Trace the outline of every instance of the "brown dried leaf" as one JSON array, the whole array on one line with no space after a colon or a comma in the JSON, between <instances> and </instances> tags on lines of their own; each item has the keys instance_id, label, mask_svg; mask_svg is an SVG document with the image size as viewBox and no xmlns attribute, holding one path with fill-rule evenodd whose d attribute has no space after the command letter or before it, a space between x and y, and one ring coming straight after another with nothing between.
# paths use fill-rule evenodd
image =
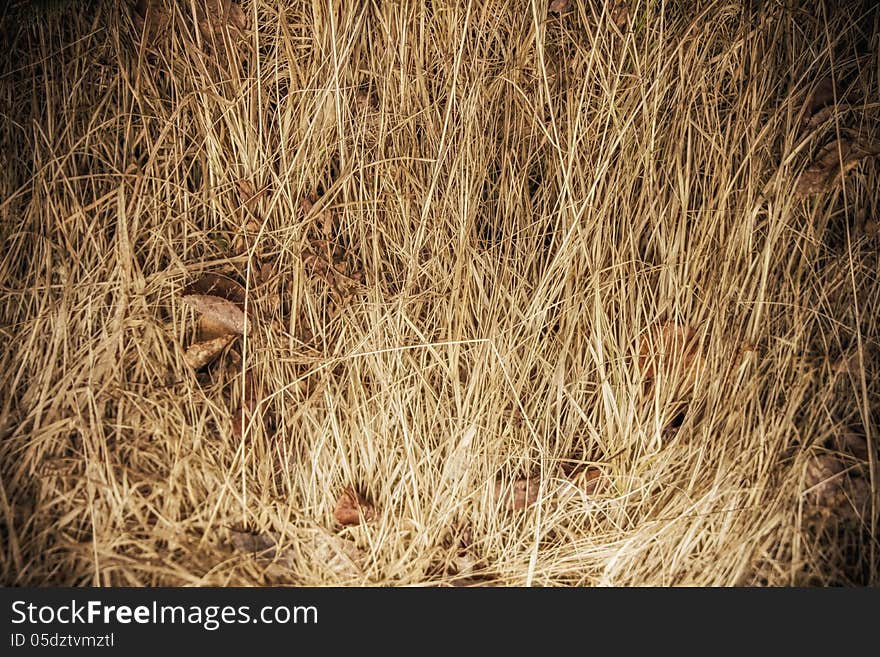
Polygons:
<instances>
[{"instance_id":1,"label":"brown dried leaf","mask_svg":"<svg viewBox=\"0 0 880 657\"><path fill-rule=\"evenodd\" d=\"M539 492L540 482L537 478L526 478L516 480L511 484L505 485L505 483L500 481L495 484L495 496L497 500L502 502L504 508L515 511L522 510L532 505L537 501Z\"/></svg>"},{"instance_id":2,"label":"brown dried leaf","mask_svg":"<svg viewBox=\"0 0 880 657\"><path fill-rule=\"evenodd\" d=\"M556 13L561 14L565 12L569 9L570 0L552 0L549 5L549 11L552 13Z\"/></svg>"},{"instance_id":3,"label":"brown dried leaf","mask_svg":"<svg viewBox=\"0 0 880 657\"><path fill-rule=\"evenodd\" d=\"M184 359L188 366L196 370L200 369L208 364L221 352L230 344L235 337L233 334L227 334L208 340L194 343L188 347L184 355Z\"/></svg>"},{"instance_id":4,"label":"brown dried leaf","mask_svg":"<svg viewBox=\"0 0 880 657\"><path fill-rule=\"evenodd\" d=\"M348 486L342 492L338 498L334 510L334 517L339 524L344 525L356 525L362 522L369 522L373 520L375 516L375 510L373 505L363 496L352 487Z\"/></svg>"}]
</instances>

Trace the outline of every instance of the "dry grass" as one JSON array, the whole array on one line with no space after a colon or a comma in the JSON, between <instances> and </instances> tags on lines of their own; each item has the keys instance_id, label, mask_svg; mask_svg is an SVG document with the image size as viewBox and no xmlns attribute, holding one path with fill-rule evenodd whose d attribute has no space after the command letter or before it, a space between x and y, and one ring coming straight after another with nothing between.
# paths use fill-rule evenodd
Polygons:
<instances>
[{"instance_id":1,"label":"dry grass","mask_svg":"<svg viewBox=\"0 0 880 657\"><path fill-rule=\"evenodd\" d=\"M442 584L559 585L879 584L878 367L877 165L868 157L818 195L798 195L797 177L821 146L847 129L869 144L878 142L878 13L865 5L764 3L745 11L735 3L632 0L629 20L617 28L600 0L579 0L560 18L541 1L343 2L344 9L295 2L244 1L245 31L198 29L195 0L163 1L169 18L150 45L135 28L132 9L108 0L28 18L14 4L1 20L8 51L0 72L2 161L0 209L0 582L18 585ZM207 370L194 374L182 360L197 320L179 292L202 272L224 272L247 286L248 333ZM832 71L849 103L820 126L802 127L811 91ZM324 235L344 254L347 271L365 276L341 292L317 274L311 253ZM374 520L342 528L333 520L337 496L349 485L373 502ZM812 463L836 450L845 468L831 483L837 502L816 501ZM514 512L495 493L496 483L529 476L537 504ZM239 528L274 536L282 549L260 560L233 546ZM658 332L659 325L689 327L692 353L676 360ZM235 430L246 378L264 413ZM336 535L355 554L343 567L325 550ZM585 466L602 469L597 491L575 484ZM640 350L663 358L649 378ZM842 436L867 446L851 453L839 447Z\"/></svg>"}]
</instances>

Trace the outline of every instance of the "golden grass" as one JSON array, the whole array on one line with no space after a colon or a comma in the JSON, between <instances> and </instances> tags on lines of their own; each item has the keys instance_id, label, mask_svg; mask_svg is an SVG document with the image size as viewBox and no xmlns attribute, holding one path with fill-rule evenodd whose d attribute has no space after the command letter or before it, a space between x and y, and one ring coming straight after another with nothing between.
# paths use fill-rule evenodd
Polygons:
<instances>
[{"instance_id":1,"label":"golden grass","mask_svg":"<svg viewBox=\"0 0 880 657\"><path fill-rule=\"evenodd\" d=\"M163 1L169 21L150 44L134 28L133 9L108 0L24 20L14 4L1 20L9 50L0 70L2 161L0 209L0 582L17 585L443 584L456 581L505 585L700 585L879 584L877 238L862 229L878 211L876 163L867 158L818 195L798 195L797 177L821 146L848 129L866 143L878 143L878 13L867 3L767 3L745 11L738 3L634 0L620 29L600 1L578 0L560 17L543 1L308 3L244 0L245 32L205 30L193 18L198 0ZM197 319L179 292L202 272L223 272L247 286L248 333L206 371L194 373L183 362ZM845 434L867 442L867 457L848 456L838 492L851 504L820 508L810 498L809 464ZM649 382L638 359L660 322L693 329L700 368L660 367ZM365 280L341 295L304 263L330 212L329 235ZM812 89L831 72L852 101L821 126L803 128ZM350 485L376 505L372 522L340 528L332 517L337 496ZM513 512L495 494L496 481L536 480L538 502ZM259 558L233 547L234 530L273 535L286 558ZM247 372L266 419L233 427ZM344 568L315 546L338 535L362 557ZM569 472L588 465L602 469L602 485L588 493ZM866 504L849 494L856 479L871 490Z\"/></svg>"}]
</instances>

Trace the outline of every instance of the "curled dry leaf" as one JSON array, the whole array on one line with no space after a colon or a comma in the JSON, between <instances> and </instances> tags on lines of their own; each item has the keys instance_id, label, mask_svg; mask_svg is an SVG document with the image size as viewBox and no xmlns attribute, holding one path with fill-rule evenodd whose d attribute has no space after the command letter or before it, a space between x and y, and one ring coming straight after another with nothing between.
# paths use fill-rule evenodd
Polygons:
<instances>
[{"instance_id":1,"label":"curled dry leaf","mask_svg":"<svg viewBox=\"0 0 880 657\"><path fill-rule=\"evenodd\" d=\"M339 524L344 525L356 525L362 522L369 522L373 520L375 516L375 510L373 505L363 496L352 487L348 486L342 492L338 498L334 510L334 517Z\"/></svg>"},{"instance_id":2,"label":"curled dry leaf","mask_svg":"<svg viewBox=\"0 0 880 657\"><path fill-rule=\"evenodd\" d=\"M200 369L208 364L234 340L235 335L231 334L227 334L208 340L194 343L187 348L184 357L186 364L195 370Z\"/></svg>"},{"instance_id":3,"label":"curled dry leaf","mask_svg":"<svg viewBox=\"0 0 880 657\"><path fill-rule=\"evenodd\" d=\"M866 148L853 142L847 138L843 137L835 140L821 149L812 164L805 169L798 180L795 190L797 196L804 197L829 191L847 173L855 167L863 160L877 155L880 151L873 148Z\"/></svg>"},{"instance_id":4,"label":"curled dry leaf","mask_svg":"<svg viewBox=\"0 0 880 657\"><path fill-rule=\"evenodd\" d=\"M540 482L538 478L524 478L513 481L510 485L501 481L495 483L495 494L496 500L500 501L506 509L515 511L522 510L533 505L538 499Z\"/></svg>"}]
</instances>

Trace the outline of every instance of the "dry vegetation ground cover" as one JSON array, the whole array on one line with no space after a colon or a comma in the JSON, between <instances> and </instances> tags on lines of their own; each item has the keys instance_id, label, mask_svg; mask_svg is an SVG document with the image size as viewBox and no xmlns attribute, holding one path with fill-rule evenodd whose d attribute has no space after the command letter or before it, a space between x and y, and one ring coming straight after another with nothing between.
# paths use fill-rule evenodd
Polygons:
<instances>
[{"instance_id":1,"label":"dry vegetation ground cover","mask_svg":"<svg viewBox=\"0 0 880 657\"><path fill-rule=\"evenodd\" d=\"M0 582L18 585L436 584L441 585L880 584L878 425L878 56L880 25L872 3L538 0L307 3L275 0L146 0L132 1L12 3L3 10L0 94Z\"/></svg>"}]
</instances>

